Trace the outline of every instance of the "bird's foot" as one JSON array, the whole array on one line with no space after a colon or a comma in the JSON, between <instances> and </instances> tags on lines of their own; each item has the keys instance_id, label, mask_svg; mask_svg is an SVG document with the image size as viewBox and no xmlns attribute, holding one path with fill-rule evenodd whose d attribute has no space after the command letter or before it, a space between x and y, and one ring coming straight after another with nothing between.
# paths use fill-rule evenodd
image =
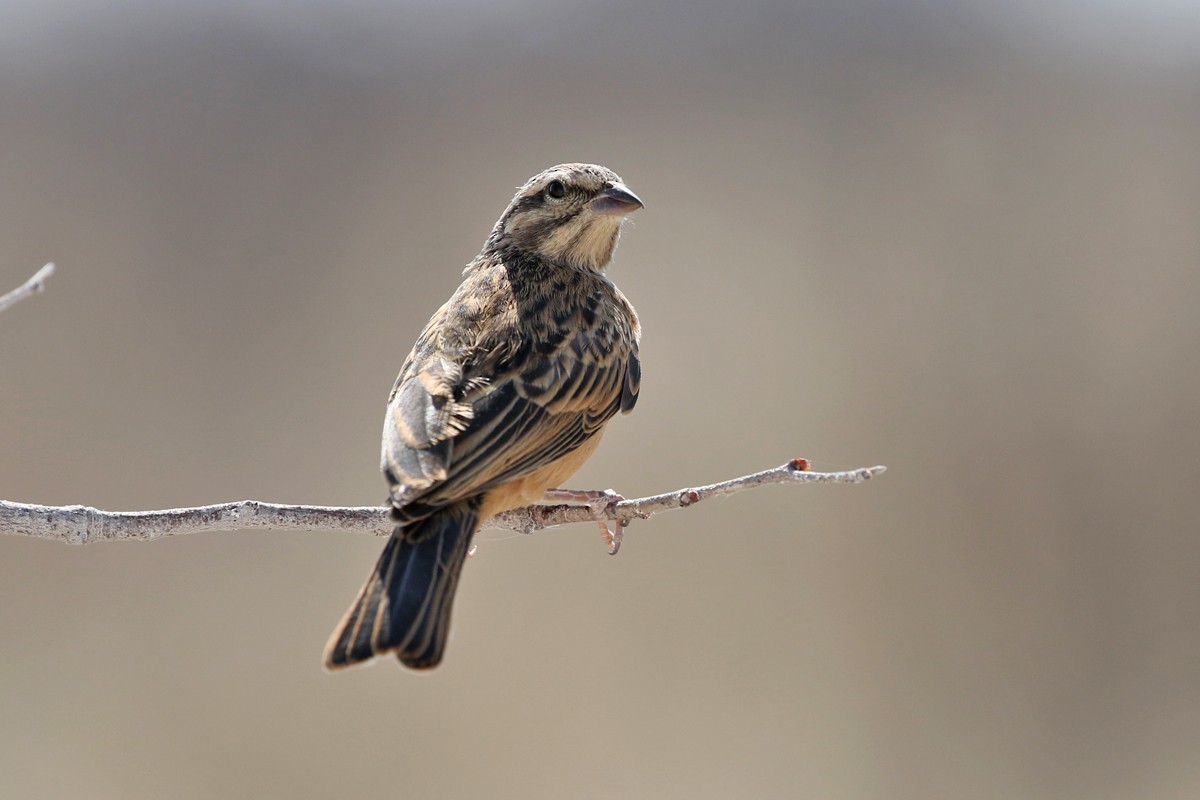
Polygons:
<instances>
[{"instance_id":1,"label":"bird's foot","mask_svg":"<svg viewBox=\"0 0 1200 800\"><path fill-rule=\"evenodd\" d=\"M611 555L616 555L622 543L624 524L616 520L615 531L610 530L606 514L612 504L623 502L626 498L612 490L591 490L549 489L544 496L544 500L584 504L589 507L601 530L601 534Z\"/></svg>"}]
</instances>

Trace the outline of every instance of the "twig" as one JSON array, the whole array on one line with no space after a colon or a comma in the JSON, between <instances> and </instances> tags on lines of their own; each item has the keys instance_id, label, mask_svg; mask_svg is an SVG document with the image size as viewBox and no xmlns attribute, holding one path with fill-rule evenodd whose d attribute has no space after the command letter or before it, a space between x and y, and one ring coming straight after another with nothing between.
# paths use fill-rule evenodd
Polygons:
<instances>
[{"instance_id":1,"label":"twig","mask_svg":"<svg viewBox=\"0 0 1200 800\"><path fill-rule=\"evenodd\" d=\"M386 508L304 506L245 501L199 507L153 511L111 512L84 506L46 506L0 501L0 532L74 544L104 541L149 541L168 536L199 532L262 529L289 530L341 530L380 536L389 534L393 527ZM604 513L608 520L624 525L634 519L646 519L658 512L688 507L708 498L730 495L754 487L776 483L860 483L885 472L883 466L828 473L807 471L808 462L800 458L775 468L715 484L610 504ZM521 508L492 517L484 526L526 533L576 522L595 522L595 517L588 506L551 505Z\"/></svg>"},{"instance_id":2,"label":"twig","mask_svg":"<svg viewBox=\"0 0 1200 800\"><path fill-rule=\"evenodd\" d=\"M0 297L0 312L31 296L44 290L45 280L55 272L55 263L47 263L23 284L19 287Z\"/></svg>"},{"instance_id":3,"label":"twig","mask_svg":"<svg viewBox=\"0 0 1200 800\"><path fill-rule=\"evenodd\" d=\"M635 519L648 519L655 513L689 507L705 499L731 495L744 490L769 484L801 482L818 483L861 483L886 471L886 466L877 466L840 472L813 472L808 470L808 462L804 459L796 459L781 466L714 484L695 488L689 488L658 495L622 501L609 505L605 517L623 525ZM595 520L591 510L585 506L555 505L536 505L517 509L500 514L490 520L487 526L526 533L561 525Z\"/></svg>"}]
</instances>

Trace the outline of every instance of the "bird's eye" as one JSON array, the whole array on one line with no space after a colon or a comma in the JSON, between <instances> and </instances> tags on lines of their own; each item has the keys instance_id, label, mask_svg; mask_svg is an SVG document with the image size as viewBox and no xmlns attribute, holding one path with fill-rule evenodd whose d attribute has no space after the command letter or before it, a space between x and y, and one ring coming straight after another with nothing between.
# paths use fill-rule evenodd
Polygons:
<instances>
[{"instance_id":1,"label":"bird's eye","mask_svg":"<svg viewBox=\"0 0 1200 800\"><path fill-rule=\"evenodd\" d=\"M548 197L555 199L562 199L566 194L566 187L560 180L554 180L549 183L546 188L546 193Z\"/></svg>"}]
</instances>

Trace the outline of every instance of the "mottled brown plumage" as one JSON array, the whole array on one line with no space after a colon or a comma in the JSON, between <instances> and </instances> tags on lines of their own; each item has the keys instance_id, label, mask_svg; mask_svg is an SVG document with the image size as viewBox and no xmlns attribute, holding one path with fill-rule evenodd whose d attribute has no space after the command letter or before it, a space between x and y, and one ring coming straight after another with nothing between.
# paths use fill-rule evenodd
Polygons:
<instances>
[{"instance_id":1,"label":"mottled brown plumage","mask_svg":"<svg viewBox=\"0 0 1200 800\"><path fill-rule=\"evenodd\" d=\"M432 316L403 366L387 405L381 458L397 525L376 567L326 648L326 666L334 669L394 651L402 663L415 668L435 667L443 656L454 592L472 537L484 520L496 513L540 501L548 490L562 485L594 451L606 422L619 411L631 411L640 385L639 323L633 307L604 273L616 245L623 217L643 205L611 171L595 165L565 164L536 175L518 191L450 300Z\"/></svg>"}]
</instances>

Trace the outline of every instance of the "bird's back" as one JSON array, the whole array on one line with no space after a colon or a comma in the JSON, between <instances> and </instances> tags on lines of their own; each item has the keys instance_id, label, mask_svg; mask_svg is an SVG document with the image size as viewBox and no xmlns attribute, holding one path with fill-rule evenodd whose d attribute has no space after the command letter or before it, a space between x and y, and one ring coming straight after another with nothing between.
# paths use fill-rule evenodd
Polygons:
<instances>
[{"instance_id":1,"label":"bird's back","mask_svg":"<svg viewBox=\"0 0 1200 800\"><path fill-rule=\"evenodd\" d=\"M529 476L574 453L599 434L605 423L619 410L630 411L637 396L640 374L637 351L640 329L635 311L617 287L601 274L558 266L529 258L498 258L473 265L450 300L436 313L414 347L389 400L384 432L383 467L402 517L419 518L444 505ZM540 499L528 497L537 480L515 492L511 507ZM561 467L546 477L565 481Z\"/></svg>"}]
</instances>

